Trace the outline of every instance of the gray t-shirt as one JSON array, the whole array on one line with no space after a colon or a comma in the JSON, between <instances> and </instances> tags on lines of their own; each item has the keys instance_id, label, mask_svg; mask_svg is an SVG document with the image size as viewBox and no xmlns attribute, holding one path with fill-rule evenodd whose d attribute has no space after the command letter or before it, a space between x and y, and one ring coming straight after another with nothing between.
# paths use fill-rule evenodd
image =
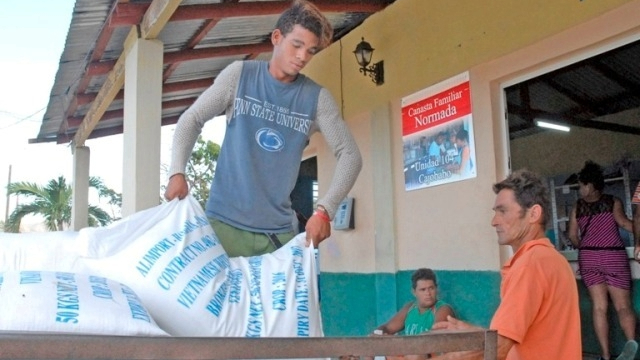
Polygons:
<instances>
[{"instance_id":1,"label":"gray t-shirt","mask_svg":"<svg viewBox=\"0 0 640 360\"><path fill-rule=\"evenodd\" d=\"M257 232L285 232L291 230L292 211L289 196L295 184L302 153L310 135L317 131L321 132L337 159L333 180L325 195L318 203L324 205L332 218L341 201L352 187L362 166L360 153L329 92L301 74L293 83L281 83L268 74L268 63L256 61L236 61L221 72L214 82L179 119L174 136L170 174L183 173L196 140L205 122L225 112L227 120L227 128L207 208L207 215L236 227Z\"/></svg>"}]
</instances>

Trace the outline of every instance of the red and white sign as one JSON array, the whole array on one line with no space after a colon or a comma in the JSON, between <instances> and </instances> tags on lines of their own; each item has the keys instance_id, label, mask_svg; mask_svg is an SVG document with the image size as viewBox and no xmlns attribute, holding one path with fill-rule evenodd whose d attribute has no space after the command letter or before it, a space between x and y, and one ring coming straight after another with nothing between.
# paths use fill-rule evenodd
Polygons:
<instances>
[{"instance_id":1,"label":"red and white sign","mask_svg":"<svg viewBox=\"0 0 640 360\"><path fill-rule=\"evenodd\" d=\"M413 190L476 177L476 165L472 120L472 109L470 93L469 74L466 72L405 97L402 100L402 125L405 183L405 190Z\"/></svg>"}]
</instances>

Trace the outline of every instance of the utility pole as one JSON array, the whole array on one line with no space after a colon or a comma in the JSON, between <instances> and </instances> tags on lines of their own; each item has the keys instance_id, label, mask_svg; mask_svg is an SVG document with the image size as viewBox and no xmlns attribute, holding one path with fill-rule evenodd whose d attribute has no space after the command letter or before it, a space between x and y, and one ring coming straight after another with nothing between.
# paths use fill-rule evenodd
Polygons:
<instances>
[{"instance_id":1,"label":"utility pole","mask_svg":"<svg viewBox=\"0 0 640 360\"><path fill-rule=\"evenodd\" d=\"M8 173L7 189L6 192L6 199L5 218L4 223L7 224L9 215L9 201L8 186L11 182L11 178L12 166L10 163Z\"/></svg>"}]
</instances>

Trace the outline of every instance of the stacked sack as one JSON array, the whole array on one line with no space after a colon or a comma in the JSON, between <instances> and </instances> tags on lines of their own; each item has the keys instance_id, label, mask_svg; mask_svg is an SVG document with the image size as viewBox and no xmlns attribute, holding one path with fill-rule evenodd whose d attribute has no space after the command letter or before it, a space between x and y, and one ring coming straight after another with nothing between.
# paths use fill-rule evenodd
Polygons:
<instances>
[{"instance_id":1,"label":"stacked sack","mask_svg":"<svg viewBox=\"0 0 640 360\"><path fill-rule=\"evenodd\" d=\"M248 258L229 258L224 251L199 204L191 196L181 201L176 200L137 213L103 228L87 228L73 234L48 235L46 241L30 240L22 244L12 236L0 235L1 271L30 270L77 274L104 278L130 288L161 329L172 336L251 337L323 337L317 289L317 277L313 247L305 247L305 235L301 234L272 254ZM29 259L38 251L38 265ZM0 305L4 296L5 286L0 288ZM4 317L0 314L0 323L4 323Z\"/></svg>"},{"instance_id":2,"label":"stacked sack","mask_svg":"<svg viewBox=\"0 0 640 360\"><path fill-rule=\"evenodd\" d=\"M67 333L152 336L168 336L165 332L158 327L133 290L122 284L99 276L60 272L22 270L24 271L7 271L0 274L0 331L47 333Z\"/></svg>"}]
</instances>

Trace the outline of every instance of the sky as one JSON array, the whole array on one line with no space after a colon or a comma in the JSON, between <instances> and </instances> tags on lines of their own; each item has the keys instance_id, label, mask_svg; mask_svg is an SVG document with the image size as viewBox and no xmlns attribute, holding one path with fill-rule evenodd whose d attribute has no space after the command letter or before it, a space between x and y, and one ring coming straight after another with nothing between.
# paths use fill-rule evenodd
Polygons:
<instances>
[{"instance_id":1,"label":"sky","mask_svg":"<svg viewBox=\"0 0 640 360\"><path fill-rule=\"evenodd\" d=\"M2 0L0 4L0 208L0 220L5 221L7 206L10 214L21 199L12 196L7 200L6 189L8 182L30 182L43 186L51 180L63 175L68 182L72 182L72 152L68 144L45 143L41 144L28 144L28 140L36 138L46 109L71 20L75 0ZM85 145L89 147L91 155L90 175L100 177L109 188L122 192L122 135L115 135L86 141ZM207 123L203 132L203 138L221 144L224 133L224 120L216 119ZM165 126L162 130L162 144L161 163L169 165L171 141L174 126ZM161 181L166 179L162 174Z\"/></svg>"}]
</instances>

